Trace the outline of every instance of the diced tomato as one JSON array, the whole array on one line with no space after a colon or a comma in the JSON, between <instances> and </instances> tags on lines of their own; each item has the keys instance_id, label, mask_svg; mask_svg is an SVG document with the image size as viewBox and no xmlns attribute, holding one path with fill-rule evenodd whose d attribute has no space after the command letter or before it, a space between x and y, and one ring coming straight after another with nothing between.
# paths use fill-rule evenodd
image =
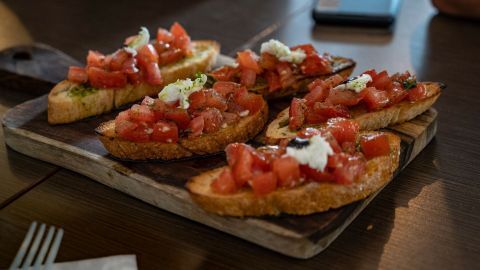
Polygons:
<instances>
[{"instance_id":1,"label":"diced tomato","mask_svg":"<svg viewBox=\"0 0 480 270\"><path fill-rule=\"evenodd\" d=\"M371 159L378 156L384 156L390 154L390 147L387 135L385 134L375 134L369 135L362 136L360 140L360 144L362 151L367 159Z\"/></svg>"},{"instance_id":2,"label":"diced tomato","mask_svg":"<svg viewBox=\"0 0 480 270\"><path fill-rule=\"evenodd\" d=\"M348 162L349 155L347 153L339 152L329 156L328 157L327 167L331 169L339 168L344 166L344 164Z\"/></svg>"},{"instance_id":3,"label":"diced tomato","mask_svg":"<svg viewBox=\"0 0 480 270\"><path fill-rule=\"evenodd\" d=\"M392 81L391 80L387 72L385 71L383 71L379 73L374 77L372 77L372 83L368 85L370 85L380 90L386 90L390 88L391 88Z\"/></svg>"},{"instance_id":4,"label":"diced tomato","mask_svg":"<svg viewBox=\"0 0 480 270\"><path fill-rule=\"evenodd\" d=\"M119 122L126 120L130 120L129 111L131 110L126 110L121 112L116 116L115 121L116 126L118 121Z\"/></svg>"},{"instance_id":5,"label":"diced tomato","mask_svg":"<svg viewBox=\"0 0 480 270\"><path fill-rule=\"evenodd\" d=\"M167 43L173 42L174 38L175 38L172 33L171 33L167 30L162 28L158 28L157 32L157 36L156 38L158 42L162 42Z\"/></svg>"},{"instance_id":6,"label":"diced tomato","mask_svg":"<svg viewBox=\"0 0 480 270\"><path fill-rule=\"evenodd\" d=\"M330 92L330 88L323 80L317 79L308 85L310 92L306 94L304 98L306 101L307 106L311 106L316 102L324 102L327 97L328 97Z\"/></svg>"},{"instance_id":7,"label":"diced tomato","mask_svg":"<svg viewBox=\"0 0 480 270\"><path fill-rule=\"evenodd\" d=\"M233 164L233 170L232 170L237 187L241 187L245 185L246 182L252 178L253 174L252 170L253 160L252 156L251 151L248 147L239 147L236 154L234 166ZM227 154L228 157L228 151Z\"/></svg>"},{"instance_id":8,"label":"diced tomato","mask_svg":"<svg viewBox=\"0 0 480 270\"><path fill-rule=\"evenodd\" d=\"M156 120L159 120L164 118L165 113L168 108L166 103L159 99L154 99L153 103L151 106L151 108L152 110L155 115Z\"/></svg>"},{"instance_id":9,"label":"diced tomato","mask_svg":"<svg viewBox=\"0 0 480 270\"><path fill-rule=\"evenodd\" d=\"M127 83L127 78L125 74L120 71L106 71L100 68L96 67L88 67L87 70L88 79L90 83L93 87L104 88L117 88L125 86Z\"/></svg>"},{"instance_id":10,"label":"diced tomato","mask_svg":"<svg viewBox=\"0 0 480 270\"><path fill-rule=\"evenodd\" d=\"M137 128L138 124L131 121L129 121L128 115L128 111L126 111L120 113L115 120L115 132L121 137L125 137L125 135L131 132Z\"/></svg>"},{"instance_id":11,"label":"diced tomato","mask_svg":"<svg viewBox=\"0 0 480 270\"><path fill-rule=\"evenodd\" d=\"M221 127L223 119L223 117L221 113L218 109L214 108L207 108L206 110L201 112L200 114L204 119L204 126L203 131L206 133L210 133L218 131Z\"/></svg>"},{"instance_id":12,"label":"diced tomato","mask_svg":"<svg viewBox=\"0 0 480 270\"><path fill-rule=\"evenodd\" d=\"M77 83L86 83L88 80L88 76L86 70L83 68L75 66L71 66L69 67L68 76L68 80Z\"/></svg>"},{"instance_id":13,"label":"diced tomato","mask_svg":"<svg viewBox=\"0 0 480 270\"><path fill-rule=\"evenodd\" d=\"M129 111L129 115L131 120L133 121L142 122L153 122L157 119L155 119L155 115L151 109L146 105L142 105L134 104Z\"/></svg>"},{"instance_id":14,"label":"diced tomato","mask_svg":"<svg viewBox=\"0 0 480 270\"><path fill-rule=\"evenodd\" d=\"M298 129L304 124L305 120L305 113L307 109L306 101L303 99L293 98L289 109L289 126L290 130L296 130Z\"/></svg>"},{"instance_id":15,"label":"diced tomato","mask_svg":"<svg viewBox=\"0 0 480 270\"><path fill-rule=\"evenodd\" d=\"M281 84L280 79L278 75L275 71L267 70L265 74L265 78L267 81L269 88L269 92L273 92L282 88Z\"/></svg>"},{"instance_id":16,"label":"diced tomato","mask_svg":"<svg viewBox=\"0 0 480 270\"><path fill-rule=\"evenodd\" d=\"M184 130L189 126L190 121L190 117L187 111L187 110L180 108L169 108L165 113L164 115L165 119L170 120L176 123L179 129Z\"/></svg>"},{"instance_id":17,"label":"diced tomato","mask_svg":"<svg viewBox=\"0 0 480 270\"><path fill-rule=\"evenodd\" d=\"M153 62L154 63L158 63L159 57L157 52L153 46L152 44L147 44L138 49L136 57L138 63L141 67Z\"/></svg>"},{"instance_id":18,"label":"diced tomato","mask_svg":"<svg viewBox=\"0 0 480 270\"><path fill-rule=\"evenodd\" d=\"M204 119L205 118L201 115L192 119L189 125L189 128L191 132L190 135L192 137L200 136L201 135L204 128L204 123L205 125Z\"/></svg>"},{"instance_id":19,"label":"diced tomato","mask_svg":"<svg viewBox=\"0 0 480 270\"><path fill-rule=\"evenodd\" d=\"M242 70L247 69L253 70L256 74L260 74L262 70L260 66L257 61L258 57L255 53L250 50L244 50L246 51L238 52L237 55L237 61Z\"/></svg>"},{"instance_id":20,"label":"diced tomato","mask_svg":"<svg viewBox=\"0 0 480 270\"><path fill-rule=\"evenodd\" d=\"M318 182L333 182L335 179L332 173L326 172L322 172L312 168L307 165L300 165L300 169L302 174L304 175L307 180Z\"/></svg>"},{"instance_id":21,"label":"diced tomato","mask_svg":"<svg viewBox=\"0 0 480 270\"><path fill-rule=\"evenodd\" d=\"M180 49L176 48L174 48L172 44L168 42L161 41L157 41L152 44L156 51L159 55L160 57L161 53L166 52L170 50L177 49L181 51Z\"/></svg>"},{"instance_id":22,"label":"diced tomato","mask_svg":"<svg viewBox=\"0 0 480 270\"><path fill-rule=\"evenodd\" d=\"M408 91L404 90L402 86L397 82L393 82L393 85L391 89L387 91L389 100L388 106L394 105L400 102L405 99L408 95Z\"/></svg>"},{"instance_id":23,"label":"diced tomato","mask_svg":"<svg viewBox=\"0 0 480 270\"><path fill-rule=\"evenodd\" d=\"M109 65L109 69L113 71L116 71L123 70L123 65L126 60L131 57L131 54L122 49L120 49L111 55L111 59Z\"/></svg>"},{"instance_id":24,"label":"diced tomato","mask_svg":"<svg viewBox=\"0 0 480 270\"><path fill-rule=\"evenodd\" d=\"M244 68L241 70L240 77L240 81L242 85L249 88L254 86L256 81L256 72L252 69Z\"/></svg>"},{"instance_id":25,"label":"diced tomato","mask_svg":"<svg viewBox=\"0 0 480 270\"><path fill-rule=\"evenodd\" d=\"M163 84L163 80L158 64L155 62L151 62L146 64L144 71L144 76L145 82L151 85L161 85Z\"/></svg>"},{"instance_id":26,"label":"diced tomato","mask_svg":"<svg viewBox=\"0 0 480 270\"><path fill-rule=\"evenodd\" d=\"M272 164L272 171L276 174L278 181L278 186L293 187L300 178L300 169L298 161L294 158L289 156L284 156L286 157L281 157L274 160Z\"/></svg>"},{"instance_id":27,"label":"diced tomato","mask_svg":"<svg viewBox=\"0 0 480 270\"><path fill-rule=\"evenodd\" d=\"M265 52L261 54L260 61L260 66L265 69L270 71L275 70L275 67L277 63L278 62L276 57L274 55Z\"/></svg>"},{"instance_id":28,"label":"diced tomato","mask_svg":"<svg viewBox=\"0 0 480 270\"><path fill-rule=\"evenodd\" d=\"M371 87L367 87L366 89L361 92L365 92L365 95L363 100L367 106L369 110L375 110L380 109L384 107L389 103L388 94L386 91L375 89L377 88Z\"/></svg>"},{"instance_id":29,"label":"diced tomato","mask_svg":"<svg viewBox=\"0 0 480 270\"><path fill-rule=\"evenodd\" d=\"M205 105L208 107L216 108L221 111L223 112L223 111L227 110L227 101L218 93L212 89L206 89L208 90L204 90L204 91L206 95Z\"/></svg>"},{"instance_id":30,"label":"diced tomato","mask_svg":"<svg viewBox=\"0 0 480 270\"><path fill-rule=\"evenodd\" d=\"M276 175L272 172L266 172L268 173L264 173L256 175L252 178L251 182L251 186L253 191L256 196L263 196L274 191L276 189L277 185L277 180Z\"/></svg>"},{"instance_id":31,"label":"diced tomato","mask_svg":"<svg viewBox=\"0 0 480 270\"><path fill-rule=\"evenodd\" d=\"M313 107L313 111L320 116L324 117L326 119L337 117L350 118L351 116L349 111L347 107L343 105L333 105L326 103L324 103L316 102Z\"/></svg>"},{"instance_id":32,"label":"diced tomato","mask_svg":"<svg viewBox=\"0 0 480 270\"><path fill-rule=\"evenodd\" d=\"M215 91L225 98L226 97L230 94L235 92L235 90L238 86L239 85L233 82L221 81L219 81L214 83L213 88Z\"/></svg>"},{"instance_id":33,"label":"diced tomato","mask_svg":"<svg viewBox=\"0 0 480 270\"><path fill-rule=\"evenodd\" d=\"M302 44L289 48L293 51L299 49L303 50L306 54L306 55L310 55L317 54L317 52L315 48L314 48L312 44Z\"/></svg>"},{"instance_id":34,"label":"diced tomato","mask_svg":"<svg viewBox=\"0 0 480 270\"><path fill-rule=\"evenodd\" d=\"M185 55L191 55L191 40L185 29L177 22L176 22L171 26L170 31L175 38L174 43L175 46L183 51Z\"/></svg>"},{"instance_id":35,"label":"diced tomato","mask_svg":"<svg viewBox=\"0 0 480 270\"><path fill-rule=\"evenodd\" d=\"M329 94L327 101L334 105L339 105L352 106L356 105L362 100L364 95L360 94L357 94L356 92L348 90L340 90L332 89Z\"/></svg>"},{"instance_id":36,"label":"diced tomato","mask_svg":"<svg viewBox=\"0 0 480 270\"><path fill-rule=\"evenodd\" d=\"M316 135L322 134L322 132L318 129L309 127L301 130L297 132L297 136L301 138L310 138Z\"/></svg>"},{"instance_id":37,"label":"diced tomato","mask_svg":"<svg viewBox=\"0 0 480 270\"><path fill-rule=\"evenodd\" d=\"M241 152L244 151L241 149L245 148L250 152L254 151L253 147L243 143L232 143L226 146L225 151L228 164L232 167L237 161Z\"/></svg>"},{"instance_id":38,"label":"diced tomato","mask_svg":"<svg viewBox=\"0 0 480 270\"><path fill-rule=\"evenodd\" d=\"M372 79L376 77L377 76L377 72L373 69L369 69L371 70L368 70L362 73L362 75L365 74L371 75L370 76Z\"/></svg>"},{"instance_id":39,"label":"diced tomato","mask_svg":"<svg viewBox=\"0 0 480 270\"><path fill-rule=\"evenodd\" d=\"M213 182L212 181L211 187L215 193L222 194L229 194L233 193L237 191L237 187L231 171L229 168L225 168Z\"/></svg>"},{"instance_id":40,"label":"diced tomato","mask_svg":"<svg viewBox=\"0 0 480 270\"><path fill-rule=\"evenodd\" d=\"M234 94L234 99L236 103L245 109L248 110L250 115L255 113L259 111L262 107L264 103L262 96L256 94L250 93L249 94L245 87L240 87Z\"/></svg>"},{"instance_id":41,"label":"diced tomato","mask_svg":"<svg viewBox=\"0 0 480 270\"><path fill-rule=\"evenodd\" d=\"M256 174L265 172L271 170L269 161L264 153L259 151L252 151L253 163L252 170L254 175Z\"/></svg>"},{"instance_id":42,"label":"diced tomato","mask_svg":"<svg viewBox=\"0 0 480 270\"><path fill-rule=\"evenodd\" d=\"M158 64L162 66L170 64L176 62L180 60L184 57L184 53L181 49L175 48L173 48L166 51L159 53L159 59Z\"/></svg>"},{"instance_id":43,"label":"diced tomato","mask_svg":"<svg viewBox=\"0 0 480 270\"><path fill-rule=\"evenodd\" d=\"M306 110L305 115L305 121L303 121L307 124L318 124L326 122L328 119L328 117L318 113L311 107L310 107Z\"/></svg>"},{"instance_id":44,"label":"diced tomato","mask_svg":"<svg viewBox=\"0 0 480 270\"><path fill-rule=\"evenodd\" d=\"M365 167L365 161L360 159L349 159L342 167L338 167L335 169L333 173L335 177L335 180L337 183L347 185L352 183L357 180L360 175L364 173Z\"/></svg>"},{"instance_id":45,"label":"diced tomato","mask_svg":"<svg viewBox=\"0 0 480 270\"><path fill-rule=\"evenodd\" d=\"M338 85L344 81L345 81L345 78L338 74L334 74L336 75L333 75L324 80L324 81L328 87L333 87Z\"/></svg>"},{"instance_id":46,"label":"diced tomato","mask_svg":"<svg viewBox=\"0 0 480 270\"><path fill-rule=\"evenodd\" d=\"M293 72L289 64L285 62L281 62L277 64L276 69L276 70L279 75L280 85L281 83L282 88L287 88L293 84L295 83L295 78L293 74Z\"/></svg>"},{"instance_id":47,"label":"diced tomato","mask_svg":"<svg viewBox=\"0 0 480 270\"><path fill-rule=\"evenodd\" d=\"M346 141L341 144L342 151L348 154L354 154L356 151L356 143L351 141Z\"/></svg>"},{"instance_id":48,"label":"diced tomato","mask_svg":"<svg viewBox=\"0 0 480 270\"><path fill-rule=\"evenodd\" d=\"M135 73L138 73L139 69L137 67L137 63L136 59L132 56L130 55L122 64L121 68L119 69L128 75ZM110 66L112 66L112 64L115 60L116 62L115 58L112 58L112 61L110 62ZM117 68L116 66L115 68ZM112 67L111 68L112 70Z\"/></svg>"},{"instance_id":49,"label":"diced tomato","mask_svg":"<svg viewBox=\"0 0 480 270\"><path fill-rule=\"evenodd\" d=\"M427 97L427 90L424 84L418 82L416 87L409 90L408 91L408 100L412 102L414 102L420 100L421 100Z\"/></svg>"},{"instance_id":50,"label":"diced tomato","mask_svg":"<svg viewBox=\"0 0 480 270\"><path fill-rule=\"evenodd\" d=\"M224 67L217 69L211 72L210 75L214 77L216 81L232 81L233 79L233 77L238 70L237 68L229 66L224 66Z\"/></svg>"},{"instance_id":51,"label":"diced tomato","mask_svg":"<svg viewBox=\"0 0 480 270\"><path fill-rule=\"evenodd\" d=\"M358 133L360 129L359 125L356 121L340 118L333 118L328 120L327 124L327 128L330 132L335 138L339 144L343 144L345 142L355 142Z\"/></svg>"},{"instance_id":52,"label":"diced tomato","mask_svg":"<svg viewBox=\"0 0 480 270\"><path fill-rule=\"evenodd\" d=\"M137 142L146 142L150 140L150 133L152 132L149 132L150 128L148 124L142 123L135 123L131 121L127 120L119 122L119 126L116 123L115 130L119 137L120 137L127 140Z\"/></svg>"},{"instance_id":53,"label":"diced tomato","mask_svg":"<svg viewBox=\"0 0 480 270\"><path fill-rule=\"evenodd\" d=\"M152 128L153 130L151 137L152 140L155 141L166 143L177 143L179 135L177 126L175 123L164 121L159 121L154 124Z\"/></svg>"},{"instance_id":54,"label":"diced tomato","mask_svg":"<svg viewBox=\"0 0 480 270\"><path fill-rule=\"evenodd\" d=\"M105 55L97 51L95 51L89 50L87 57L87 67L95 67L102 68L102 69L106 67Z\"/></svg>"},{"instance_id":55,"label":"diced tomato","mask_svg":"<svg viewBox=\"0 0 480 270\"><path fill-rule=\"evenodd\" d=\"M142 71L138 71L134 73L129 73L127 74L128 82L132 83L130 84L136 85L140 84L142 81L143 76L143 72Z\"/></svg>"},{"instance_id":56,"label":"diced tomato","mask_svg":"<svg viewBox=\"0 0 480 270\"><path fill-rule=\"evenodd\" d=\"M302 63L300 66L302 73L308 76L311 76L323 74L327 74L332 73L332 67L329 61L321 56L317 54L313 54L306 57L306 58Z\"/></svg>"},{"instance_id":57,"label":"diced tomato","mask_svg":"<svg viewBox=\"0 0 480 270\"><path fill-rule=\"evenodd\" d=\"M201 108L205 107L206 100L206 96L205 91L196 91L192 93L191 93L188 98L190 104L188 110L190 111L194 111Z\"/></svg>"}]
</instances>

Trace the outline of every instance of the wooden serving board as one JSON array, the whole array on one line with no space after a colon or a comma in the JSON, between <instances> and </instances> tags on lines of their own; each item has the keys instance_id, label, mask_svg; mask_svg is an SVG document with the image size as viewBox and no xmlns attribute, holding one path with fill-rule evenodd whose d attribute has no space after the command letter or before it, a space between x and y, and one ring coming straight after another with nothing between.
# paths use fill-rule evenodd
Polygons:
<instances>
[{"instance_id":1,"label":"wooden serving board","mask_svg":"<svg viewBox=\"0 0 480 270\"><path fill-rule=\"evenodd\" d=\"M170 162L127 162L115 160L110 156L96 137L94 130L100 123L114 118L118 111L66 125L51 126L47 122L47 95L20 104L8 111L3 118L5 143L18 152L64 167L89 177L101 183L128 194L160 208L228 233L289 256L300 258L310 258L323 250L338 236L378 193L373 194L367 199L330 211L306 216L298 216L284 215L277 217L251 218L229 218L206 213L193 202L184 186L189 178L202 172L225 165L224 156L220 154L206 157ZM437 113L433 108L413 120L390 129L402 138L400 171L430 142L436 132L436 121ZM285 100L271 103L271 117L289 104Z\"/></svg>"}]
</instances>

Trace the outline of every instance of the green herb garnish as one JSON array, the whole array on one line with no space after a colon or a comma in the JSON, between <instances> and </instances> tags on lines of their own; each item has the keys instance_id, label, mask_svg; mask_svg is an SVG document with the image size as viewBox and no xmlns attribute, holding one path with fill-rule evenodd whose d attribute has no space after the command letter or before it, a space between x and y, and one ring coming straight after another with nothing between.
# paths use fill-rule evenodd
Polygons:
<instances>
[{"instance_id":1,"label":"green herb garnish","mask_svg":"<svg viewBox=\"0 0 480 270\"><path fill-rule=\"evenodd\" d=\"M68 96L71 97L85 97L98 91L98 89L87 85L82 84L82 85L75 86L70 89L69 88Z\"/></svg>"},{"instance_id":2,"label":"green herb garnish","mask_svg":"<svg viewBox=\"0 0 480 270\"><path fill-rule=\"evenodd\" d=\"M405 80L402 82L404 83L402 83L405 90L408 90L413 88L416 87L417 83L416 78L415 76L411 76L409 77Z\"/></svg>"}]
</instances>

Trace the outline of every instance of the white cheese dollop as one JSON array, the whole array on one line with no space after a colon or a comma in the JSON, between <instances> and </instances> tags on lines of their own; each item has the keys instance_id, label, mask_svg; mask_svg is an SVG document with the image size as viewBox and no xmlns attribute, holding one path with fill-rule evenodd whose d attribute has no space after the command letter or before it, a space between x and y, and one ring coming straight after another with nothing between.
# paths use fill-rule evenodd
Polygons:
<instances>
[{"instance_id":1,"label":"white cheese dollop","mask_svg":"<svg viewBox=\"0 0 480 270\"><path fill-rule=\"evenodd\" d=\"M309 139L309 145L303 148L287 147L286 154L295 158L300 164L307 165L311 168L315 169L322 172L325 168L328 161L328 156L334 153L329 143L320 135L315 135Z\"/></svg>"},{"instance_id":2,"label":"white cheese dollop","mask_svg":"<svg viewBox=\"0 0 480 270\"><path fill-rule=\"evenodd\" d=\"M335 87L334 90L351 90L356 92L357 93L361 92L362 90L366 88L367 83L372 81L372 79L370 75L366 74L362 74L361 76L355 77L343 84L341 84Z\"/></svg>"},{"instance_id":3,"label":"white cheese dollop","mask_svg":"<svg viewBox=\"0 0 480 270\"><path fill-rule=\"evenodd\" d=\"M138 35L127 44L127 48L134 49L132 50L137 50L145 45L149 43L150 39L150 35L148 29L145 27L141 27L139 32Z\"/></svg>"},{"instance_id":4,"label":"white cheese dollop","mask_svg":"<svg viewBox=\"0 0 480 270\"><path fill-rule=\"evenodd\" d=\"M204 74L202 74L193 81L191 79L179 80L164 87L162 91L158 94L159 98L165 102L169 103L173 102L180 101L179 108L188 109L189 105L188 96L194 92L201 90L207 81L207 76Z\"/></svg>"},{"instance_id":5,"label":"white cheese dollop","mask_svg":"<svg viewBox=\"0 0 480 270\"><path fill-rule=\"evenodd\" d=\"M303 62L306 57L306 53L301 49L297 49L293 51L286 45L277 40L272 39L267 42L262 43L261 48L261 53L269 53L273 55L281 61L294 63L299 64Z\"/></svg>"}]
</instances>

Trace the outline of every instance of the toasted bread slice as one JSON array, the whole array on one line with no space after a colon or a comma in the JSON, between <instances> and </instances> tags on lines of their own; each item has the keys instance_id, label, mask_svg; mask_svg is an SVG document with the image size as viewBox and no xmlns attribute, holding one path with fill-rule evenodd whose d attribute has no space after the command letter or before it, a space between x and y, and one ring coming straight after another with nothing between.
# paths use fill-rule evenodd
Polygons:
<instances>
[{"instance_id":1,"label":"toasted bread slice","mask_svg":"<svg viewBox=\"0 0 480 270\"><path fill-rule=\"evenodd\" d=\"M144 142L142 143L128 141L117 137L115 133L115 122L111 120L100 125L96 130L100 140L108 151L114 156L122 159L137 160L157 159L164 160L169 160L205 154L220 152L230 143L237 142L245 142L252 138L260 132L261 132L268 119L268 107L266 102L264 102L262 108L254 114L242 118L237 122L211 134L204 134L194 138L180 138L177 143Z\"/></svg>"},{"instance_id":2,"label":"toasted bread slice","mask_svg":"<svg viewBox=\"0 0 480 270\"><path fill-rule=\"evenodd\" d=\"M340 184L311 182L292 188L280 188L262 197L255 196L251 189L245 188L235 194L223 195L215 193L211 187L212 182L219 176L224 167L207 172L194 177L186 184L194 201L207 211L215 214L241 217L248 216L276 215L283 213L298 215L305 215L313 213L326 211L333 208L337 208L365 198L380 189L390 181L399 164L400 146L400 140L398 136L387 132L391 150L390 156L375 157L367 162L365 172L357 181L350 185L344 185Z\"/></svg>"},{"instance_id":3,"label":"toasted bread slice","mask_svg":"<svg viewBox=\"0 0 480 270\"><path fill-rule=\"evenodd\" d=\"M395 105L378 111L368 112L365 108L360 106L351 108L352 119L356 120L360 126L360 130L375 130L392 125L399 124L412 119L421 114L431 107L440 95L441 91L441 87L440 83L428 82L426 83L427 94L427 98L416 102L403 101ZM267 128L265 135L265 142L269 144L275 144L282 139L295 137L297 131L291 131L288 126L289 120L289 108L287 108L279 113L275 120L272 121ZM308 125L311 127L320 127L323 125Z\"/></svg>"},{"instance_id":4,"label":"toasted bread slice","mask_svg":"<svg viewBox=\"0 0 480 270\"><path fill-rule=\"evenodd\" d=\"M163 88L143 83L136 85L129 84L122 88L118 89L99 89L87 87L65 80L56 85L49 94L48 99L48 122L51 124L59 124L72 122L92 116L108 112L125 104L136 101L146 96L156 95ZM219 44L213 41L192 41L193 55L178 62L162 67L161 72L165 85L174 82L178 79L184 79L190 77L194 77L197 72L205 72L213 65L220 50Z\"/></svg>"},{"instance_id":5,"label":"toasted bread slice","mask_svg":"<svg viewBox=\"0 0 480 270\"><path fill-rule=\"evenodd\" d=\"M308 91L307 85L311 82L316 79L325 79L336 74L340 75L345 78L350 76L353 71L356 64L352 59L345 58L341 57L333 56L332 59L332 65L333 69L332 73L313 77L309 77L299 76L294 84L288 88L280 89L276 91L270 92L267 84L257 85L248 91L257 93L263 95L267 100L297 95Z\"/></svg>"}]
</instances>

